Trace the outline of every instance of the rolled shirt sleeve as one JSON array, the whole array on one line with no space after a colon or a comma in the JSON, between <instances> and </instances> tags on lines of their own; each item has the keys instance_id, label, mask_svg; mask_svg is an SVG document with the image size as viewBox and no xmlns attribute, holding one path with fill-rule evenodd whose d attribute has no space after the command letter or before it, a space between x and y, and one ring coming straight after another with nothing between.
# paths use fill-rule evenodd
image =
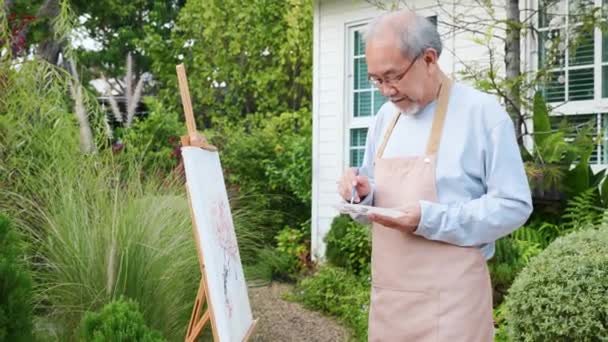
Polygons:
<instances>
[{"instance_id":1,"label":"rolled shirt sleeve","mask_svg":"<svg viewBox=\"0 0 608 342\"><path fill-rule=\"evenodd\" d=\"M435 240L461 246L478 246L492 242L510 233L524 224L532 212L531 194L523 163L516 139L512 121L508 118L502 121L491 130L487 137L487 154L484 161L485 175L484 184L487 190L485 194L480 197L467 202L444 204L421 200L421 217L419 225L415 233L430 240Z\"/></svg>"}]
</instances>

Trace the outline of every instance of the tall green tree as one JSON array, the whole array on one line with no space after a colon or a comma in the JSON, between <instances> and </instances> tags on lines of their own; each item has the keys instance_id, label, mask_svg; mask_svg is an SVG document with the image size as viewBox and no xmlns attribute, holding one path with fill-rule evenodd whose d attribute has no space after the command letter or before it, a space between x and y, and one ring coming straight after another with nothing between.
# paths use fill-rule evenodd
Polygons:
<instances>
[{"instance_id":1,"label":"tall green tree","mask_svg":"<svg viewBox=\"0 0 608 342\"><path fill-rule=\"evenodd\" d=\"M163 98L175 106L179 106L179 95L176 90L175 64L183 62L187 67L195 112L206 125L211 124L213 118L225 117L236 120L252 113L279 113L310 108L312 82L312 0L253 0L244 2L236 0L191 0L182 8L173 33L172 46L168 47L161 36L148 35L150 49L156 51L152 71L165 87Z\"/></svg>"},{"instance_id":2,"label":"tall green tree","mask_svg":"<svg viewBox=\"0 0 608 342\"><path fill-rule=\"evenodd\" d=\"M83 80L85 84L92 78L98 78L102 73L110 78L126 74L124 61L129 52L134 56L135 76L149 70L152 63L151 54L146 45L146 36L152 34L165 42L169 40L179 11L185 5L185 0L103 0L99 1L77 0L5 0L0 8L5 13L12 32L11 38L14 58L33 52L53 64L59 63L59 55L69 46L84 36L95 41L94 46L79 46L74 50L78 58L79 67L88 69L89 73L83 73ZM72 42L68 42L61 37L67 38L65 32L58 32L58 21L62 6L70 8L70 27L64 27L70 34ZM71 35L76 32L77 36Z\"/></svg>"},{"instance_id":3,"label":"tall green tree","mask_svg":"<svg viewBox=\"0 0 608 342\"><path fill-rule=\"evenodd\" d=\"M33 50L40 56L51 63L56 64L63 46L63 42L55 37L54 20L60 14L61 8L60 0L4 0L3 5L0 9L6 17L11 31L10 44L13 56L25 55Z\"/></svg>"},{"instance_id":4,"label":"tall green tree","mask_svg":"<svg viewBox=\"0 0 608 342\"><path fill-rule=\"evenodd\" d=\"M145 43L147 34L152 34L165 41L169 40L179 11L185 4L186 0L106 0L100 1L78 0L70 0L74 12L79 16L80 30L95 41L98 46L93 51L81 47L78 51L80 63L90 68L94 76L99 76L100 72L110 77L122 76L126 73L124 60L130 52L133 56L135 69L134 74L139 75L149 70L152 63L151 54Z\"/></svg>"}]
</instances>

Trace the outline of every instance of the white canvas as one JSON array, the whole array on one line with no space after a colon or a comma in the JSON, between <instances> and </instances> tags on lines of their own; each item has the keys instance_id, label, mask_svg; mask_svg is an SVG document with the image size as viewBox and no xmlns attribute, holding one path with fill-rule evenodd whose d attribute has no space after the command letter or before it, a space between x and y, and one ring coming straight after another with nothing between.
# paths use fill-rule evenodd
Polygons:
<instances>
[{"instance_id":1,"label":"white canvas","mask_svg":"<svg viewBox=\"0 0 608 342\"><path fill-rule=\"evenodd\" d=\"M253 323L253 319L245 280L239 252L222 170L218 153L209 151L194 147L183 147L182 152L185 168L187 187L190 197L194 219L205 264L205 272L207 277L208 297L213 308L219 341L242 341Z\"/></svg>"}]
</instances>

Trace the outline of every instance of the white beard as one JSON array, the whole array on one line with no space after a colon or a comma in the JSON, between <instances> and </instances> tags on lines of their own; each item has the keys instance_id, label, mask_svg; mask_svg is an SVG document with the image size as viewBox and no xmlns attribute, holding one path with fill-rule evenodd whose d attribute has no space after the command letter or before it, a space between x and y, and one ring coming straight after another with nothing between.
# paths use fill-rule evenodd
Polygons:
<instances>
[{"instance_id":1,"label":"white beard","mask_svg":"<svg viewBox=\"0 0 608 342\"><path fill-rule=\"evenodd\" d=\"M408 116L413 116L417 114L420 110L420 105L419 105L415 103L411 107L406 110L401 111L402 114Z\"/></svg>"}]
</instances>

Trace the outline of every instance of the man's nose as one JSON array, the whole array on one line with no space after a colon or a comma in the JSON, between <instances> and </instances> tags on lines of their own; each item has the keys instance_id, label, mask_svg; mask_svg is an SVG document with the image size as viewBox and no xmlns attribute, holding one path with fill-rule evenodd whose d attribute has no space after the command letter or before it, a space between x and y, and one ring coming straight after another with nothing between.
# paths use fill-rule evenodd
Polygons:
<instances>
[{"instance_id":1,"label":"man's nose","mask_svg":"<svg viewBox=\"0 0 608 342\"><path fill-rule=\"evenodd\" d=\"M385 97L390 97L396 94L396 90L394 87L385 85L386 84L380 84L382 85L378 85L379 90L381 94Z\"/></svg>"}]
</instances>

